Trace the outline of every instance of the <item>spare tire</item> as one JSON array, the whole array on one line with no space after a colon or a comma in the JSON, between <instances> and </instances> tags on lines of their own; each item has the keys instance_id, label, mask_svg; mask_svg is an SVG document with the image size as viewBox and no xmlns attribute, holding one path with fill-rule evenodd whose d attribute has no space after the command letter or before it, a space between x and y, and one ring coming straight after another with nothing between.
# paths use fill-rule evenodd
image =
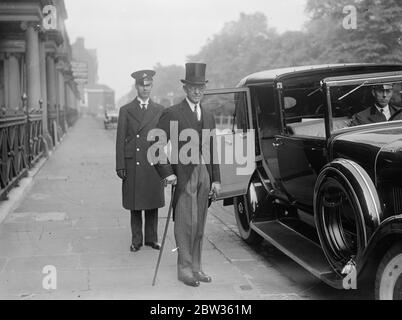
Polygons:
<instances>
[{"instance_id":1,"label":"spare tire","mask_svg":"<svg viewBox=\"0 0 402 320\"><path fill-rule=\"evenodd\" d=\"M318 178L315 190L314 201L315 221L322 248L330 265L337 274L341 275L344 267L352 260L358 264L369 239L380 223L380 212L381 207L375 187L367 173L357 164L348 160L336 160L326 167Z\"/></svg>"}]
</instances>

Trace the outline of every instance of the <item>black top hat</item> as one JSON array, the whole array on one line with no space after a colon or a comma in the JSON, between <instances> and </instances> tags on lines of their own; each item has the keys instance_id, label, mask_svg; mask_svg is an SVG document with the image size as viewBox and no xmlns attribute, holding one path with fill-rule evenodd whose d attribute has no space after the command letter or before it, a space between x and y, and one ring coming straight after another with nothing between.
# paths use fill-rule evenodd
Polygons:
<instances>
[{"instance_id":1,"label":"black top hat","mask_svg":"<svg viewBox=\"0 0 402 320\"><path fill-rule=\"evenodd\" d=\"M209 82L205 78L206 64L202 63L187 63L186 66L186 78L183 80L181 80L182 83L187 84L198 84L203 85Z\"/></svg>"},{"instance_id":2,"label":"black top hat","mask_svg":"<svg viewBox=\"0 0 402 320\"><path fill-rule=\"evenodd\" d=\"M155 71L151 70L141 70L133 73L130 75L136 80L136 84L144 84L144 81L153 81L153 77L156 73Z\"/></svg>"}]
</instances>

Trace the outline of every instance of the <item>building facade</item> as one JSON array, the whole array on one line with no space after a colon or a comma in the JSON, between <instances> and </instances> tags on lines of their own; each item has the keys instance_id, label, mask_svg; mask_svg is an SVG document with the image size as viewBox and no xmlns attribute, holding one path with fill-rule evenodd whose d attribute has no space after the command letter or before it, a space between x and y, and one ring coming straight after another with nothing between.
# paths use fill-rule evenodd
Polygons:
<instances>
[{"instance_id":1,"label":"building facade","mask_svg":"<svg viewBox=\"0 0 402 320\"><path fill-rule=\"evenodd\" d=\"M84 90L84 94L86 106L87 113L94 116L103 117L106 110L115 110L115 93L112 89L105 85L97 84L92 85L87 85Z\"/></svg>"},{"instance_id":2,"label":"building facade","mask_svg":"<svg viewBox=\"0 0 402 320\"><path fill-rule=\"evenodd\" d=\"M85 46L85 39L79 36L72 45L72 50L73 60L77 62L82 62L86 64L87 68L86 84L91 85L98 83L98 68L97 49L87 49Z\"/></svg>"},{"instance_id":3,"label":"building facade","mask_svg":"<svg viewBox=\"0 0 402 320\"><path fill-rule=\"evenodd\" d=\"M63 0L0 0L0 150L1 154L0 183L0 196L7 193L8 189L22 176L26 173L30 166L57 143L66 131L75 121L78 115L77 109L79 98L79 91L71 70L72 52L64 21L68 18Z\"/></svg>"},{"instance_id":4,"label":"building facade","mask_svg":"<svg viewBox=\"0 0 402 320\"><path fill-rule=\"evenodd\" d=\"M80 112L96 116L104 115L105 111L115 109L115 91L106 85L98 83L98 62L96 49L87 49L85 46L85 42L83 38L78 38L72 46L73 59L75 64L74 73L77 77L78 87L81 95Z\"/></svg>"}]
</instances>

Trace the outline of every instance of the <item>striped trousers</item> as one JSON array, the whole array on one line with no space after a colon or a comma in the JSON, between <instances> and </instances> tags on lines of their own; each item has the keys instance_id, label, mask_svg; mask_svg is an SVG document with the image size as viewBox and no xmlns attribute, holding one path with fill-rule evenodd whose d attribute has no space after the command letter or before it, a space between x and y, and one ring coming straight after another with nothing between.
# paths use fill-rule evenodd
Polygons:
<instances>
[{"instance_id":1,"label":"striped trousers","mask_svg":"<svg viewBox=\"0 0 402 320\"><path fill-rule=\"evenodd\" d=\"M196 166L185 188L179 197L175 209L175 221L174 232L177 248L178 246L178 260L177 264L178 270L178 278L188 277L192 277L194 272L202 271L201 262L201 257L203 238L207 215L208 207L208 198L210 190L210 179L209 174L205 165L201 164Z\"/></svg>"}]
</instances>

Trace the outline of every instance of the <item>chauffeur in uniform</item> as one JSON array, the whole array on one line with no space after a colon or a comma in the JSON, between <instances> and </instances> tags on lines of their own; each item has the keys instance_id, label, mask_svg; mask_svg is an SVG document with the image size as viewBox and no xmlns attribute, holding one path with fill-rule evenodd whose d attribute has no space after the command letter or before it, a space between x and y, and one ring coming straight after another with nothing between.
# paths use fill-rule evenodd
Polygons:
<instances>
[{"instance_id":1,"label":"chauffeur in uniform","mask_svg":"<svg viewBox=\"0 0 402 320\"><path fill-rule=\"evenodd\" d=\"M402 116L401 109L395 106L390 103L392 97L394 93L393 84L384 84L380 85L373 86L372 90L372 94L375 100L374 104L370 107L354 115L351 122L351 126L361 125L389 121L402 120Z\"/></svg>"},{"instance_id":2,"label":"chauffeur in uniform","mask_svg":"<svg viewBox=\"0 0 402 320\"><path fill-rule=\"evenodd\" d=\"M137 252L143 246L142 217L142 211L145 211L145 245L157 250L160 250L157 233L158 219L158 208L163 207L165 203L164 196L164 186L153 164L148 161L147 156L149 145L147 138L148 133L155 127L165 107L153 102L150 98L155 72L151 70L140 70L130 75L136 80L135 85L138 95L132 102L120 108L117 131L116 146L116 167L117 175L123 180L122 193L123 207L131 212L131 221L132 241L130 249L133 252Z\"/></svg>"},{"instance_id":3,"label":"chauffeur in uniform","mask_svg":"<svg viewBox=\"0 0 402 320\"><path fill-rule=\"evenodd\" d=\"M175 195L173 202L175 221L174 232L178 253L178 261L177 268L179 280L188 286L198 287L200 282L212 282L211 277L202 272L201 257L203 237L207 214L209 195L211 191L219 194L220 188L220 182L219 165L213 163L213 144L207 144L205 153L201 150L205 145L200 145L202 139L196 143L195 148L201 151L197 162L192 161L188 163L179 159L178 163L159 163L155 165L161 177L171 184L177 184ZM199 63L187 63L186 68L186 79L182 81L184 90L187 96L182 102L165 110L159 120L158 127L167 133L167 141L171 140L171 124L178 124L178 133L190 129L200 137L203 129L215 130L215 121L213 115L203 108L200 103L203 97L207 81L205 77L206 65ZM188 141L179 141L178 146L179 151ZM203 156L206 164L200 160Z\"/></svg>"}]
</instances>

